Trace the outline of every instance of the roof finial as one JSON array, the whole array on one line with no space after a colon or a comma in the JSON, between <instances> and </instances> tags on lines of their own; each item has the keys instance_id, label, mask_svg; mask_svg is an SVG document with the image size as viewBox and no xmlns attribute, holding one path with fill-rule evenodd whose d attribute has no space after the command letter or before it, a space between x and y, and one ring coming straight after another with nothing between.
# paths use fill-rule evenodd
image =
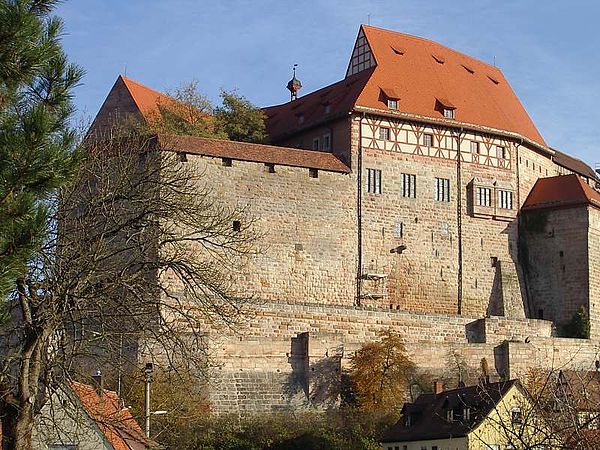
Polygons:
<instances>
[{"instance_id":1,"label":"roof finial","mask_svg":"<svg viewBox=\"0 0 600 450\"><path fill-rule=\"evenodd\" d=\"M293 76L291 80L287 83L287 89L290 91L291 95L291 99L292 101L296 99L297 99L298 91L301 89L302 85L300 81L296 77L296 68L299 64L294 64L293 67Z\"/></svg>"},{"instance_id":2,"label":"roof finial","mask_svg":"<svg viewBox=\"0 0 600 450\"><path fill-rule=\"evenodd\" d=\"M370 25L371 19L371 15L369 12L368 17L368 22L367 20L369 27Z\"/></svg>"}]
</instances>

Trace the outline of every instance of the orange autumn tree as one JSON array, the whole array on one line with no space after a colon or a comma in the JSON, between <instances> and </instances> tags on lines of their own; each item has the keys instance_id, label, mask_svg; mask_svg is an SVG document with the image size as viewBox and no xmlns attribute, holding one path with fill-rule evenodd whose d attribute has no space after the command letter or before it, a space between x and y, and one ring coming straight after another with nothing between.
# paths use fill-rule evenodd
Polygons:
<instances>
[{"instance_id":1,"label":"orange autumn tree","mask_svg":"<svg viewBox=\"0 0 600 450\"><path fill-rule=\"evenodd\" d=\"M351 359L350 379L357 405L361 409L369 411L379 410L387 412L398 411L407 399L407 394L411 386L416 380L416 367L407 354L404 344L400 336L388 330L380 334L380 340L376 342L370 342L363 345Z\"/></svg>"}]
</instances>

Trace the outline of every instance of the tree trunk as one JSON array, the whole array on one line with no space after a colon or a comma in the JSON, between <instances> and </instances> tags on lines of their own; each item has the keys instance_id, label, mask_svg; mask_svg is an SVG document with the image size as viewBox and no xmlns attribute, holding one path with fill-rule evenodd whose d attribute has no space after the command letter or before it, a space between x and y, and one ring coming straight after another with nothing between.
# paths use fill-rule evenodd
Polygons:
<instances>
[{"instance_id":1,"label":"tree trunk","mask_svg":"<svg viewBox=\"0 0 600 450\"><path fill-rule=\"evenodd\" d=\"M33 405L28 403L20 410L14 406L9 406L7 411L4 411L1 418L2 430L2 450L32 450L32 436L34 420L33 419Z\"/></svg>"}]
</instances>

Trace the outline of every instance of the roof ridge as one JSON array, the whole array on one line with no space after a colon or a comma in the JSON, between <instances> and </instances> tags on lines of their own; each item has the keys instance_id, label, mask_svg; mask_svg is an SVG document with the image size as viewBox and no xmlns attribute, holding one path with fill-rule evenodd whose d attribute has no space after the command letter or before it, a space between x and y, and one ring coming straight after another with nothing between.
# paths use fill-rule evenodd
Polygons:
<instances>
[{"instance_id":1,"label":"roof ridge","mask_svg":"<svg viewBox=\"0 0 600 450\"><path fill-rule=\"evenodd\" d=\"M477 62L500 73L504 76L502 69L480 59L461 52L450 47L435 40L412 34L397 31L365 24L361 24L361 27L371 28L372 29L381 31L406 37L417 40L422 41L426 43L432 43L441 47L453 53Z\"/></svg>"}]
</instances>

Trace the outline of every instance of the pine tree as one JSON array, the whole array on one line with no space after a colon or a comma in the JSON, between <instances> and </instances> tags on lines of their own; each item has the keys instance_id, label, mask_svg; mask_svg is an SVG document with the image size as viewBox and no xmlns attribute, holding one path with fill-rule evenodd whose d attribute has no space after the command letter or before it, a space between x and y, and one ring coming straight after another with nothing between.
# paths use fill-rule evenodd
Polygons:
<instances>
[{"instance_id":1,"label":"pine tree","mask_svg":"<svg viewBox=\"0 0 600 450\"><path fill-rule=\"evenodd\" d=\"M33 257L43 238L48 216L50 194L70 177L77 163L77 152L73 151L76 137L68 122L73 110L71 100L73 88L82 78L82 70L68 62L60 43L63 22L50 15L57 0L0 0L0 296L16 287L15 280L23 275L28 261Z\"/></svg>"},{"instance_id":2,"label":"pine tree","mask_svg":"<svg viewBox=\"0 0 600 450\"><path fill-rule=\"evenodd\" d=\"M60 41L63 26L61 20L51 15L58 0L0 0L0 295L3 299L12 291L20 294L25 284L28 263L33 261L44 240L45 233L52 225L49 220L51 210L56 204L53 194L74 174L79 158L76 148L77 134L68 122L73 112L72 91L82 78L82 70L68 62ZM41 393L37 376L38 368L27 365L31 355L45 351L33 344L22 348L22 368L36 383L23 383L22 373L17 375L9 357L0 354L0 417L2 424L2 449L30 449L35 405ZM39 321L31 320L44 300L42 296L27 314L13 318L21 324L20 332L30 344L38 342L40 334ZM10 307L22 296L14 294L1 304Z\"/></svg>"}]
</instances>

